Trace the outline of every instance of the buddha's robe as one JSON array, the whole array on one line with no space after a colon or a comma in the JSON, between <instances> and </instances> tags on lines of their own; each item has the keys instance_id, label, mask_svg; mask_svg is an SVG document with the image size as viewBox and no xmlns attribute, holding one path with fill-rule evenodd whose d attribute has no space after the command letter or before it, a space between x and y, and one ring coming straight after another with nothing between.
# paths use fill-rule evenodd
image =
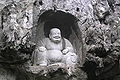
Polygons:
<instances>
[{"instance_id":1,"label":"buddha's robe","mask_svg":"<svg viewBox=\"0 0 120 80\"><path fill-rule=\"evenodd\" d=\"M66 64L70 64L74 63L72 64L76 63L77 57L75 53L74 52L73 46L72 45L68 40L64 38L58 43L56 43L52 41L48 38L46 38L44 39L38 43L38 45L35 51L34 58L34 64L39 65L46 65L46 66L50 64L55 64L53 63L61 62ZM65 54L62 52L64 49L68 49L68 52Z\"/></svg>"}]
</instances>

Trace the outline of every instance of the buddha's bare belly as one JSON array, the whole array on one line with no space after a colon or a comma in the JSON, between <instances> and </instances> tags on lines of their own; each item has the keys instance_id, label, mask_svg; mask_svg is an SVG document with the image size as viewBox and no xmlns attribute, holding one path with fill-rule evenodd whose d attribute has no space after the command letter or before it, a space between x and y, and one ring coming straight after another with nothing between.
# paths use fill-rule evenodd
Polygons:
<instances>
[{"instance_id":1,"label":"buddha's bare belly","mask_svg":"<svg viewBox=\"0 0 120 80\"><path fill-rule=\"evenodd\" d=\"M48 50L47 53L47 57L49 61L50 59L50 62L60 62L62 59L63 55L61 51L59 50Z\"/></svg>"}]
</instances>

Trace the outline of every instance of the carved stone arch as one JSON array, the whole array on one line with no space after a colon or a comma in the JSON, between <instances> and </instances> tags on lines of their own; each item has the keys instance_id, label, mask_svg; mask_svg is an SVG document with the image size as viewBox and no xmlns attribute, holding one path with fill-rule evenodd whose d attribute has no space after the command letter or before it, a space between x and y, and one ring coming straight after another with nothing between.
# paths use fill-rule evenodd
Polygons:
<instances>
[{"instance_id":1,"label":"carved stone arch","mask_svg":"<svg viewBox=\"0 0 120 80\"><path fill-rule=\"evenodd\" d=\"M82 37L82 33L80 29L80 26L78 24L78 19L73 15L69 13L61 11L62 10L55 10L57 11L51 10L48 10L44 11L41 15L40 13L38 21L37 25L38 24L36 28L36 35L35 40L36 44L38 44L40 40L46 37L48 37L49 31L51 28L56 27L60 29L62 33L62 36L68 39L72 44L78 56L78 59L81 65L83 64L83 46Z\"/></svg>"}]
</instances>

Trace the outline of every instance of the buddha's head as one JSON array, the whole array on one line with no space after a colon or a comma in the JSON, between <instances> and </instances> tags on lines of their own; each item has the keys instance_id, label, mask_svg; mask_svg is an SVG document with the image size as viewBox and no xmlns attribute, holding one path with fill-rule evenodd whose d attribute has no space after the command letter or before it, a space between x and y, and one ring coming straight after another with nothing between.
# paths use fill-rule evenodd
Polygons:
<instances>
[{"instance_id":1,"label":"buddha's head","mask_svg":"<svg viewBox=\"0 0 120 80\"><path fill-rule=\"evenodd\" d=\"M60 42L62 38L61 37L61 33L60 29L56 28L52 28L50 31L49 37L51 40L52 41L56 43L59 43Z\"/></svg>"}]
</instances>

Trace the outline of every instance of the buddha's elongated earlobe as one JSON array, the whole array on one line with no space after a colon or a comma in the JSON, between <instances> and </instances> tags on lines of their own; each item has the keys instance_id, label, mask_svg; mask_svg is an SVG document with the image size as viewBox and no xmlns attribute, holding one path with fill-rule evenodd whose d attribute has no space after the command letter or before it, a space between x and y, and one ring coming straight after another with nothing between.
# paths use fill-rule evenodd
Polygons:
<instances>
[{"instance_id":1,"label":"buddha's elongated earlobe","mask_svg":"<svg viewBox=\"0 0 120 80\"><path fill-rule=\"evenodd\" d=\"M51 40L51 34L50 32L49 37Z\"/></svg>"}]
</instances>

